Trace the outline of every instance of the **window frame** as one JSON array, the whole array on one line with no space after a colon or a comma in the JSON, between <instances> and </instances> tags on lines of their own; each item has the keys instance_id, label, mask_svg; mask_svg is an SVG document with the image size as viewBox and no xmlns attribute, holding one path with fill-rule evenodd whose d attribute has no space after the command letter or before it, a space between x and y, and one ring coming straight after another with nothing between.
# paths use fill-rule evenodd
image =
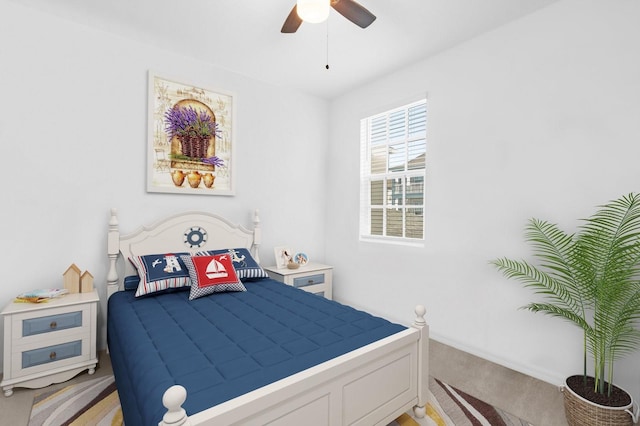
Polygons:
<instances>
[{"instance_id":1,"label":"window frame","mask_svg":"<svg viewBox=\"0 0 640 426\"><path fill-rule=\"evenodd\" d=\"M360 120L360 205L359 241L388 243L423 247L425 242L426 216L425 212L426 208L426 154L428 146L427 135L428 106L426 96L422 96L378 113L369 115ZM404 152L403 171L392 171L389 154L393 145L398 145L398 141L393 139L389 134L391 127L390 121L395 113L403 112L406 120L404 124L405 132L400 145ZM379 144L385 151L384 155L385 161L384 172L378 173L372 173L372 122L383 117L386 118L384 143ZM407 236L407 211L413 209L422 209L421 232L421 238ZM388 235L388 212L393 209L402 211L402 236ZM412 135L409 129L411 122L409 111L417 106L424 106L424 121L418 122L425 129L416 135ZM421 178L421 191L422 200L421 204L408 204L407 190L412 184L410 179ZM414 158L424 155L424 162L420 168L411 168L409 164L412 160L410 158L412 142L423 142L423 153ZM388 186L399 179L402 181L401 206L389 202L390 191ZM372 182L382 181L382 204L372 204L371 199ZM372 222L373 212L377 209L382 209L381 234L372 234Z\"/></svg>"}]
</instances>

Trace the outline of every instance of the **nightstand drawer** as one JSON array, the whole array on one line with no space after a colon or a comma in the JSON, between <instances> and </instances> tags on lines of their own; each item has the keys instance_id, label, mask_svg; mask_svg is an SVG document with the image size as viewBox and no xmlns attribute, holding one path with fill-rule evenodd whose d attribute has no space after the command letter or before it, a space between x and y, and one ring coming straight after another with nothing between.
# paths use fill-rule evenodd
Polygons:
<instances>
[{"instance_id":1,"label":"nightstand drawer","mask_svg":"<svg viewBox=\"0 0 640 426\"><path fill-rule=\"evenodd\" d=\"M320 284L324 283L325 279L325 274L325 273L295 278L294 277L293 284L294 287L304 287L312 285Z\"/></svg>"},{"instance_id":2,"label":"nightstand drawer","mask_svg":"<svg viewBox=\"0 0 640 426\"><path fill-rule=\"evenodd\" d=\"M23 347L23 349L29 349L76 340L78 334L89 334L92 320L92 304L50 308L35 312L25 312L17 313L10 318L11 323L11 339L13 347Z\"/></svg>"},{"instance_id":3,"label":"nightstand drawer","mask_svg":"<svg viewBox=\"0 0 640 426\"><path fill-rule=\"evenodd\" d=\"M79 357L82 353L82 339L70 342L45 347L22 352L22 369L28 368L43 364L55 362L74 357Z\"/></svg>"},{"instance_id":4,"label":"nightstand drawer","mask_svg":"<svg viewBox=\"0 0 640 426\"><path fill-rule=\"evenodd\" d=\"M23 337L55 331L78 327L82 327L82 311L75 311L77 312L72 312L55 315L52 315L38 318L26 319L22 321L22 335Z\"/></svg>"}]
</instances>

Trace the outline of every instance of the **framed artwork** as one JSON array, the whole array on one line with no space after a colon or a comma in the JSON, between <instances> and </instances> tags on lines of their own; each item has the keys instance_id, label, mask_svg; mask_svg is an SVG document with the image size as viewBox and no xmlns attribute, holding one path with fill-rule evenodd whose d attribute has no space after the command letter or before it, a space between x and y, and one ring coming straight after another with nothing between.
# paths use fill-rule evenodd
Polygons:
<instances>
[{"instance_id":1,"label":"framed artwork","mask_svg":"<svg viewBox=\"0 0 640 426\"><path fill-rule=\"evenodd\" d=\"M147 191L186 194L219 195L235 195L234 172L235 133L234 129L235 109L234 96L227 92L205 88L159 76L150 71L148 78L148 137L147 168Z\"/></svg>"},{"instance_id":2,"label":"framed artwork","mask_svg":"<svg viewBox=\"0 0 640 426\"><path fill-rule=\"evenodd\" d=\"M274 247L274 254L277 268L286 268L288 263L293 260L293 254L289 248L283 246L281 247Z\"/></svg>"}]
</instances>

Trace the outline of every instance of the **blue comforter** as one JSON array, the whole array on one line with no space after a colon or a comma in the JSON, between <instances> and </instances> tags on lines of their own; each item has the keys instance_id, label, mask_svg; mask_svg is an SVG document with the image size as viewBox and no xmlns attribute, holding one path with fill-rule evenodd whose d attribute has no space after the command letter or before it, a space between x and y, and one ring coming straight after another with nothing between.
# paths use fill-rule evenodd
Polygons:
<instances>
[{"instance_id":1,"label":"blue comforter","mask_svg":"<svg viewBox=\"0 0 640 426\"><path fill-rule=\"evenodd\" d=\"M183 408L190 414L198 412L393 334L406 328L369 314L283 284L271 279L245 283L248 292L218 293L191 301L187 290L135 298L133 290L115 293L108 301L108 344L126 426L145 426L158 424L165 412L161 402L164 391L175 383L186 387L188 396Z\"/></svg>"}]
</instances>

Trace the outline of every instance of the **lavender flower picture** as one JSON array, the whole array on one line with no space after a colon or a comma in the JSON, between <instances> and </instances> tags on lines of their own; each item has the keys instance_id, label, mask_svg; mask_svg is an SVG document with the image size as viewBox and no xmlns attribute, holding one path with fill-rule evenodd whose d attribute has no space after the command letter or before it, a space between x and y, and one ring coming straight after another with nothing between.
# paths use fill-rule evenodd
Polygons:
<instances>
[{"instance_id":1,"label":"lavender flower picture","mask_svg":"<svg viewBox=\"0 0 640 426\"><path fill-rule=\"evenodd\" d=\"M234 137L234 109L233 95L220 91L214 91L164 78L149 72L149 97L147 183L147 192L159 192L212 195L235 195L233 167L235 142Z\"/></svg>"}]
</instances>

